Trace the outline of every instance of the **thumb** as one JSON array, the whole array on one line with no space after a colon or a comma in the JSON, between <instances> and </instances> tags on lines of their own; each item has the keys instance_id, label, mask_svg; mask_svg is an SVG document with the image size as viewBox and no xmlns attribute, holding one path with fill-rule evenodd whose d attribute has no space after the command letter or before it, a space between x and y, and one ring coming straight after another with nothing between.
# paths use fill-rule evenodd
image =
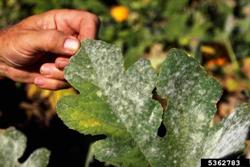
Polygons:
<instances>
[{"instance_id":1,"label":"thumb","mask_svg":"<svg viewBox=\"0 0 250 167\"><path fill-rule=\"evenodd\" d=\"M64 54L71 55L75 53L78 49L80 46L80 41L76 38L73 36L68 35L62 32L55 30L40 30L38 31L33 31L33 33L30 33L30 39L34 39L34 41L32 41L31 48L32 48L36 51L41 51L54 53L59 54Z\"/></svg>"}]
</instances>

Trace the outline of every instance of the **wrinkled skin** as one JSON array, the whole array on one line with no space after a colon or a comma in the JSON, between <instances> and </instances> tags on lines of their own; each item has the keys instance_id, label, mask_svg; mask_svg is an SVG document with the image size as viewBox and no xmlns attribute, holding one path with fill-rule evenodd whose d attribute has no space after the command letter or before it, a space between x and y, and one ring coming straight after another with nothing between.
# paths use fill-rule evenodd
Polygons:
<instances>
[{"instance_id":1,"label":"wrinkled skin","mask_svg":"<svg viewBox=\"0 0 250 167\"><path fill-rule=\"evenodd\" d=\"M25 83L31 83L35 84L41 88L53 90L61 89L67 87L68 85L64 78L63 68L69 64L69 58L77 51L80 46L80 41L87 39L94 39L97 34L99 23L98 17L93 14L86 11L76 10L61 9L59 10L53 10L26 18L17 24L0 31L0 76L9 78L15 81Z\"/></svg>"}]
</instances>

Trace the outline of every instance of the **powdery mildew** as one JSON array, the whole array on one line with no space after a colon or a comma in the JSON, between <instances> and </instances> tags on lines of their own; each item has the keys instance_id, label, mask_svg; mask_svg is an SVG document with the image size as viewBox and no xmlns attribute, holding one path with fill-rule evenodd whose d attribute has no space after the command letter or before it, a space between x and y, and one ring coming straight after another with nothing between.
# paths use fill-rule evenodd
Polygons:
<instances>
[{"instance_id":1,"label":"powdery mildew","mask_svg":"<svg viewBox=\"0 0 250 167\"><path fill-rule=\"evenodd\" d=\"M241 108L218 125L213 125L211 128L211 122L216 110L216 102L220 99L221 90L220 86L213 78L209 77L199 64L193 59L187 56L184 52L176 50L171 50L161 68L157 90L160 95L168 98L168 108L164 117L164 122L169 132L163 143L166 145L173 145L162 151L167 154L176 154L173 156L167 156L167 160L165 166L176 166L180 167L191 166L200 166L200 158L220 158L234 152L239 151L243 148L250 122L250 107Z\"/></svg>"},{"instance_id":2,"label":"powdery mildew","mask_svg":"<svg viewBox=\"0 0 250 167\"><path fill-rule=\"evenodd\" d=\"M26 139L24 135L20 132L13 128L8 128L8 129L0 131L0 166L3 167L46 167L48 163L49 157L50 154L48 150L43 148L39 149L32 153L28 159L23 163L19 163L18 159L22 156L25 150L26 144Z\"/></svg>"},{"instance_id":3,"label":"powdery mildew","mask_svg":"<svg viewBox=\"0 0 250 167\"><path fill-rule=\"evenodd\" d=\"M104 140L98 141L93 145L92 150L98 159L120 166L147 166L186 167L199 165L200 158L214 156L213 158L218 158L233 152L242 148L246 133L246 129L249 125L249 105L244 108L239 109L240 114L227 119L219 125L215 125L211 127L211 121L216 111L215 105L221 94L221 89L219 85L213 78L209 77L199 64L194 59L187 56L187 54L179 50L173 50L169 52L167 58L162 65L158 77L147 60L139 60L125 72L121 51L114 46L101 41L87 40L82 45L81 50L71 60L71 64L66 70L66 79L81 92L76 100L80 104L73 106L70 102L71 97L63 99L59 106L59 116L72 128L93 134L106 134L108 137ZM168 102L167 111L163 112L161 106L156 101L152 100L152 91L155 87L161 96L167 98ZM76 121L80 115L86 121L83 125L88 126L88 120L91 118L101 122L100 127L96 128L88 127L83 129ZM163 117L163 122L167 128L167 134L164 138L157 137L157 131ZM86 105L96 100L96 105L101 107L92 106ZM71 119L72 112L76 113L75 117ZM231 142L224 142L227 138ZM114 132L119 130L119 134ZM234 136L237 136L237 142Z\"/></svg>"}]
</instances>

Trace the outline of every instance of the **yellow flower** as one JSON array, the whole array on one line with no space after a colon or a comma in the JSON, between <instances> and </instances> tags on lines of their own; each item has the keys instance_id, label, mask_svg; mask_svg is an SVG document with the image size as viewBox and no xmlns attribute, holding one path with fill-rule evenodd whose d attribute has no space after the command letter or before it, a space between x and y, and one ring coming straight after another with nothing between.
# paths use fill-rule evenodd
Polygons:
<instances>
[{"instance_id":1,"label":"yellow flower","mask_svg":"<svg viewBox=\"0 0 250 167\"><path fill-rule=\"evenodd\" d=\"M115 21L120 23L126 21L128 17L129 13L129 9L125 6L119 5L120 6L115 6L111 8L110 13L112 17L113 17Z\"/></svg>"}]
</instances>

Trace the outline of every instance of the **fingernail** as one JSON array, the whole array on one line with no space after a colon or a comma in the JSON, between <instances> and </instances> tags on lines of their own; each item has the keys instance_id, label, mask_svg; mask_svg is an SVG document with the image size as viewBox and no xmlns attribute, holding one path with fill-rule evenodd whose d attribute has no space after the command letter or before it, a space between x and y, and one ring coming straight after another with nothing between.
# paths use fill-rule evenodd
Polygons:
<instances>
[{"instance_id":1,"label":"fingernail","mask_svg":"<svg viewBox=\"0 0 250 167\"><path fill-rule=\"evenodd\" d=\"M41 69L41 74L49 75L51 72L51 70L47 67L46 66L42 66Z\"/></svg>"},{"instance_id":2,"label":"fingernail","mask_svg":"<svg viewBox=\"0 0 250 167\"><path fill-rule=\"evenodd\" d=\"M42 86L44 84L44 80L41 78L35 78L34 80L34 84L39 85L37 86Z\"/></svg>"},{"instance_id":3,"label":"fingernail","mask_svg":"<svg viewBox=\"0 0 250 167\"><path fill-rule=\"evenodd\" d=\"M69 38L65 40L64 44L64 48L74 51L76 51L80 46L80 44L78 40L76 39Z\"/></svg>"}]
</instances>

